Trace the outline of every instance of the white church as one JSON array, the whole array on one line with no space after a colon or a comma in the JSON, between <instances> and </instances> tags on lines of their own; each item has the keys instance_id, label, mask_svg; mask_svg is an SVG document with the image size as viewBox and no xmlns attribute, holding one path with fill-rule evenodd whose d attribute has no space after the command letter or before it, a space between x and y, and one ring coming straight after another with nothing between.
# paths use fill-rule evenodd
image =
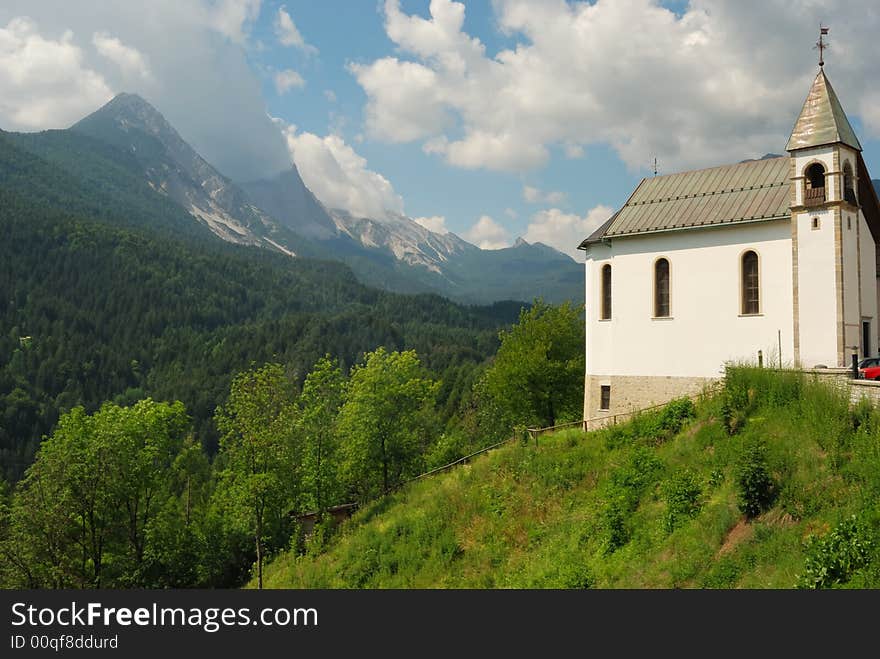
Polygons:
<instances>
[{"instance_id":1,"label":"white church","mask_svg":"<svg viewBox=\"0 0 880 659\"><path fill-rule=\"evenodd\" d=\"M878 352L878 243L880 239L880 204L861 154L861 146L821 65L785 148L790 155L643 179L620 210L579 246L586 252L586 359L584 419L590 419L668 401L675 396L698 392L707 382L722 377L726 362L757 362L759 350L766 364L813 368L850 366L852 355L873 356Z\"/></svg>"}]
</instances>

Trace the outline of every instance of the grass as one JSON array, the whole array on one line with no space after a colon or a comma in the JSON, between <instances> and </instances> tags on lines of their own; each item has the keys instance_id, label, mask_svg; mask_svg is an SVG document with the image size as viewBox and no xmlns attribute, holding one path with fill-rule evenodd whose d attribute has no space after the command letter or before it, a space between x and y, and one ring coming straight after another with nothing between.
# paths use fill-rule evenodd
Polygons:
<instances>
[{"instance_id":1,"label":"grass","mask_svg":"<svg viewBox=\"0 0 880 659\"><path fill-rule=\"evenodd\" d=\"M584 434L576 430L542 436L538 445L517 443L495 450L464 467L416 483L360 511L318 553L279 556L265 569L267 587L305 588L701 588L880 587L880 411L864 403L852 409L845 394L797 373L735 367L729 371L723 391L692 406L682 400L624 425ZM742 511L741 473L743 460L760 460L770 478L771 493L748 518Z\"/></svg>"}]
</instances>

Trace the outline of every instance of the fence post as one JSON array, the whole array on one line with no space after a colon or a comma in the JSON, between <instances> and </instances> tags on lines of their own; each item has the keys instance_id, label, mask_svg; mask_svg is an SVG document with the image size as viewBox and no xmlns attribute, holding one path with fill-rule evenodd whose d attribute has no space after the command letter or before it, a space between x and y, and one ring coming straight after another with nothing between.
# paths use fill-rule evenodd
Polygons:
<instances>
[{"instance_id":1,"label":"fence post","mask_svg":"<svg viewBox=\"0 0 880 659\"><path fill-rule=\"evenodd\" d=\"M758 367L761 368L763 367L763 357L762 350L758 350Z\"/></svg>"},{"instance_id":2,"label":"fence post","mask_svg":"<svg viewBox=\"0 0 880 659\"><path fill-rule=\"evenodd\" d=\"M856 352L853 352L851 356L852 364L851 369L852 367L852 379L859 379L858 360L858 356Z\"/></svg>"}]
</instances>

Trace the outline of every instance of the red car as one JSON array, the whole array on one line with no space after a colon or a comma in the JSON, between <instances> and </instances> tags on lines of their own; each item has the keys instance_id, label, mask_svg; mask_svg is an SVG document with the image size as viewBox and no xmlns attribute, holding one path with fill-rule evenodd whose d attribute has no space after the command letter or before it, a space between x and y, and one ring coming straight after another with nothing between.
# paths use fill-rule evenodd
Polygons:
<instances>
[{"instance_id":1,"label":"red car","mask_svg":"<svg viewBox=\"0 0 880 659\"><path fill-rule=\"evenodd\" d=\"M868 380L880 380L880 357L863 359L858 365L860 378Z\"/></svg>"}]
</instances>

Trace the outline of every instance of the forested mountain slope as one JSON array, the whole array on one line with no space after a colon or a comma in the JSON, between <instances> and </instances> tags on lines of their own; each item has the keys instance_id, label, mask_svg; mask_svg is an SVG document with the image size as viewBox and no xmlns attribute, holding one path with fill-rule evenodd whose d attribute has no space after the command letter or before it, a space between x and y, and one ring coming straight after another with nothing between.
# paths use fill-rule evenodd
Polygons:
<instances>
[{"instance_id":1,"label":"forested mountain slope","mask_svg":"<svg viewBox=\"0 0 880 659\"><path fill-rule=\"evenodd\" d=\"M471 309L432 295L408 297L366 288L339 262L315 261L219 242L190 220L192 232L188 240L179 239L177 223L183 220L174 207L157 208L156 196L146 195L143 202L126 194L113 210L115 186L84 185L54 165L16 147L0 135L0 221L5 239L0 244L0 456L5 476L15 479L30 461L41 436L50 431L60 412L81 404L92 410L108 398L127 403L149 395L162 400L182 399L192 417L198 436L209 448L217 438L210 417L228 391L230 375L254 362L277 361L290 365L300 378L327 351L349 365L363 352L384 344L391 349L416 347L431 368L440 371L465 363L477 364L493 353L497 345L497 328L515 320L520 304L503 304ZM124 160L112 176L127 177ZM145 230L155 220L158 230Z\"/></svg>"}]
</instances>

